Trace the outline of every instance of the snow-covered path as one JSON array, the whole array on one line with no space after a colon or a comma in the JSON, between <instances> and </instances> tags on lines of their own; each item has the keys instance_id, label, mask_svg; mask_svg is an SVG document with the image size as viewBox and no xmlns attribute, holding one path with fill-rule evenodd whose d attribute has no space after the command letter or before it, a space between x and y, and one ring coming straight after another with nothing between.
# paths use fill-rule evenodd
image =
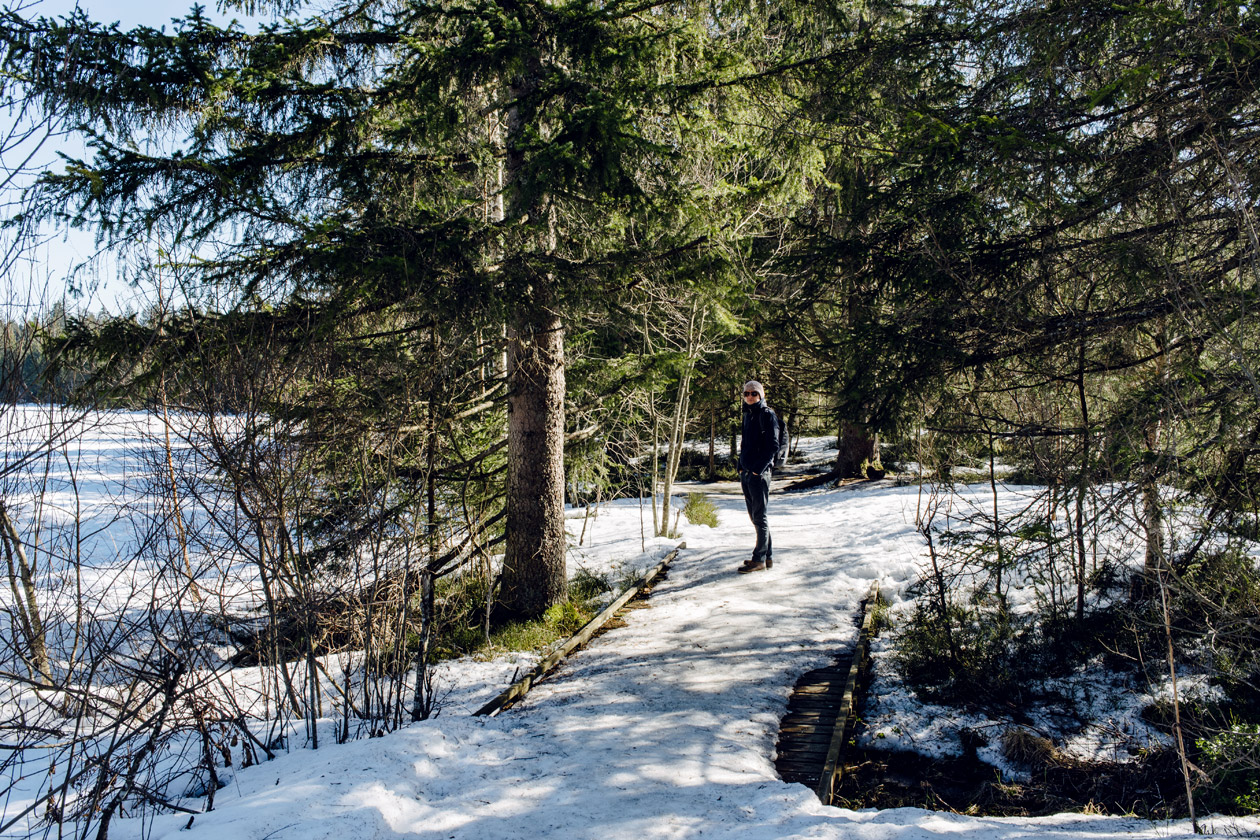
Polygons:
<instances>
[{"instance_id":1,"label":"snow-covered path","mask_svg":"<svg viewBox=\"0 0 1260 840\"><path fill-rule=\"evenodd\" d=\"M721 528L687 527L687 545L652 595L649 609L629 612L626 626L608 632L567 662L520 705L493 719L471 718L467 709L448 708L440 717L381 738L315 751L297 750L270 763L243 771L218 795L217 811L196 816L190 833L179 833L188 816L160 817L149 827L156 837L205 838L477 838L739 838L838 837L883 840L944 837L967 832L969 837L1011 840L1030 834L1096 838L1188 836L1189 826L1071 815L1040 819L981 819L909 809L861 812L823 807L806 787L780 782L772 765L778 722L797 676L823 663L857 634L851 618L873 579L905 584L917 550L912 527L916 490L885 485L771 498L776 567L764 573L735 575L754 538L739 496L718 496ZM138 835L142 827L122 820L110 836ZM629 529L610 515L601 527Z\"/></svg>"}]
</instances>

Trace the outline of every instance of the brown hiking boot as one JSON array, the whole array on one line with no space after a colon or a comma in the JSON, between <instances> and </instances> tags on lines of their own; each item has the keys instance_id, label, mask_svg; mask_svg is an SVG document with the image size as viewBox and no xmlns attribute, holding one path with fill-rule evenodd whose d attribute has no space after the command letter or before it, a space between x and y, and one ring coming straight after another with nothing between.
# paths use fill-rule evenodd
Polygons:
<instances>
[{"instance_id":1,"label":"brown hiking boot","mask_svg":"<svg viewBox=\"0 0 1260 840\"><path fill-rule=\"evenodd\" d=\"M767 556L764 564L766 569L769 569L773 567L773 557Z\"/></svg>"},{"instance_id":2,"label":"brown hiking boot","mask_svg":"<svg viewBox=\"0 0 1260 840\"><path fill-rule=\"evenodd\" d=\"M756 571L764 570L768 567L765 561L751 561L746 562L738 569L738 573L744 574Z\"/></svg>"}]
</instances>

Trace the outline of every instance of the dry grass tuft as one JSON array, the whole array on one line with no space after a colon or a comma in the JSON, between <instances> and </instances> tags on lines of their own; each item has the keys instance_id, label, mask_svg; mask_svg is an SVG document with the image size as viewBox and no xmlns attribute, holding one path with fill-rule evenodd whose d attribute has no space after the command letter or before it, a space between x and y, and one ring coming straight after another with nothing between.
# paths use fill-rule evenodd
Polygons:
<instances>
[{"instance_id":1,"label":"dry grass tuft","mask_svg":"<svg viewBox=\"0 0 1260 840\"><path fill-rule=\"evenodd\" d=\"M1031 767L1047 767L1061 764L1060 757L1051 741L1024 728L1012 727L1003 733L1001 741L1004 756L1014 762Z\"/></svg>"}]
</instances>

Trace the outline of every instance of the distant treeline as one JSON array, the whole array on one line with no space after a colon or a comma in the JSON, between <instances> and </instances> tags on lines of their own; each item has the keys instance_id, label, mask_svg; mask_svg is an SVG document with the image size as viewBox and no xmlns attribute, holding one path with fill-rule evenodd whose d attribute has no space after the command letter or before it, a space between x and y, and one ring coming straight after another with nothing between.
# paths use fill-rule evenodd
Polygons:
<instances>
[{"instance_id":1,"label":"distant treeline","mask_svg":"<svg viewBox=\"0 0 1260 840\"><path fill-rule=\"evenodd\" d=\"M68 402L82 397L81 388L89 379L90 371L81 364L69 362L61 351L66 331L68 316L64 307L59 304L39 316L25 320L6 318L0 322L0 399L6 403L27 402ZM96 316L80 316L77 320L95 323L104 319Z\"/></svg>"}]
</instances>

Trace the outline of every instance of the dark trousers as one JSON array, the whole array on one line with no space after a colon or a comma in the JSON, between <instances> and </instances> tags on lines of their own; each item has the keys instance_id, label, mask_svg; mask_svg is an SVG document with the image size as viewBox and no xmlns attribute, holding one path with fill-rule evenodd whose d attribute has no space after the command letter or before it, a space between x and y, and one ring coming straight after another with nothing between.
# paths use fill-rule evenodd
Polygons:
<instances>
[{"instance_id":1,"label":"dark trousers","mask_svg":"<svg viewBox=\"0 0 1260 840\"><path fill-rule=\"evenodd\" d=\"M759 474L746 470L741 473L741 485L748 512L757 534L757 541L752 557L752 561L763 561L773 557L771 536L767 519L767 509L770 484L771 470L767 469L764 473Z\"/></svg>"}]
</instances>

